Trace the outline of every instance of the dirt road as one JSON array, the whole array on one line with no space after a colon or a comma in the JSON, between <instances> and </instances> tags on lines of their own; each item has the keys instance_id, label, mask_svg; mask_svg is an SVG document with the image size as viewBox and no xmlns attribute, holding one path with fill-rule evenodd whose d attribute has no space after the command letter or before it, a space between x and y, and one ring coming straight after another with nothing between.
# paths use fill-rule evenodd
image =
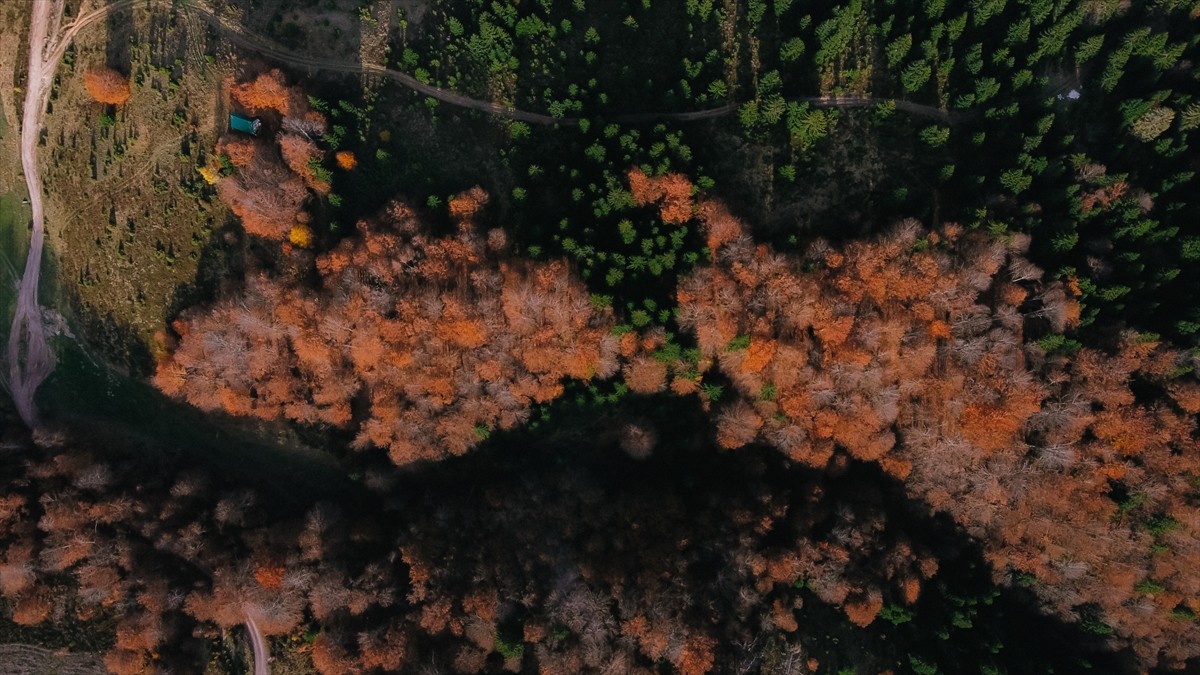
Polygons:
<instances>
[{"instance_id":1,"label":"dirt road","mask_svg":"<svg viewBox=\"0 0 1200 675\"><path fill-rule=\"evenodd\" d=\"M10 387L15 405L25 424L35 429L39 419L34 397L38 387L52 371L55 363L38 295L45 236L43 189L37 163L38 140L56 69L72 39L83 29L107 16L108 12L133 6L136 0L117 0L80 15L64 29L61 25L64 0L43 0L31 3L28 77L21 126L21 157L32 213L30 248L18 290L18 299L7 347ZM378 74L442 102L511 119L543 125L577 125L580 120L524 111L492 102L472 98L424 83L405 73L376 65L339 62L291 52L220 17L197 0L178 0L174 5L201 15L231 39L265 55L292 65L337 72ZM736 111L738 105L731 103L715 108L690 112L653 112L614 116L614 120L631 123L665 120L689 121L722 117ZM245 625L254 652L254 675L269 675L267 643L253 618L246 616ZM881 99L812 97L799 100L823 107L856 107L885 102ZM896 107L920 115L948 119L946 111L905 101L896 101Z\"/></svg>"},{"instance_id":2,"label":"dirt road","mask_svg":"<svg viewBox=\"0 0 1200 675\"><path fill-rule=\"evenodd\" d=\"M248 31L242 26L215 14L204 4L196 0L179 0L175 5L201 15L230 40L282 63L323 71L357 74L372 74L390 79L433 99L458 107L477 110L497 116L539 125L577 126L579 118L559 117L522 110L491 101L476 99L425 83L404 72L378 65L331 60L287 50L267 38ZM734 111L734 106L722 106L711 110L680 113L645 113L613 117L618 121L685 120L719 116Z\"/></svg>"},{"instance_id":3,"label":"dirt road","mask_svg":"<svg viewBox=\"0 0 1200 675\"><path fill-rule=\"evenodd\" d=\"M99 655L87 653L73 653L60 650L52 650L29 644L11 643L0 645L0 671L8 675L36 675L50 673L57 675L105 675L108 671Z\"/></svg>"},{"instance_id":4,"label":"dirt road","mask_svg":"<svg viewBox=\"0 0 1200 675\"><path fill-rule=\"evenodd\" d=\"M19 283L16 307L7 345L7 357L9 368L9 385L14 403L23 421L32 428L37 427L38 417L34 396L38 387L53 370L54 360L38 298L38 290L45 237L43 191L37 164L37 144L42 118L49 96L57 60L51 34L52 27L56 32L61 19L63 0L48 1L32 3L29 37L29 60L25 99L21 123L21 160L26 181L32 215L32 230L28 254L22 277Z\"/></svg>"},{"instance_id":5,"label":"dirt road","mask_svg":"<svg viewBox=\"0 0 1200 675\"><path fill-rule=\"evenodd\" d=\"M55 361L38 297L38 291L45 238L43 190L37 163L37 144L56 68L68 44L81 29L104 17L113 7L132 5L129 1L101 7L76 19L64 32L59 33L63 10L63 0L45 0L32 3L29 37L29 59L26 95L21 122L21 157L32 213L32 230L29 251L18 289L18 297L6 353L9 366L9 384L14 402L23 421L32 429L38 425L38 414L34 398L37 388L53 370ZM247 615L245 624L253 649L255 675L269 675L267 643L264 636L253 619Z\"/></svg>"},{"instance_id":6,"label":"dirt road","mask_svg":"<svg viewBox=\"0 0 1200 675\"><path fill-rule=\"evenodd\" d=\"M543 125L578 126L580 118L559 117L517 109L490 101L476 99L425 83L404 72L372 64L350 63L316 57L284 49L269 39L250 32L240 25L218 16L199 0L178 0L175 5L201 15L230 40L283 63L319 70L357 74L372 74L388 78L427 96L454 106L477 110L505 118ZM952 115L936 107L895 99L843 96L801 97L797 102L810 103L817 107L836 107L841 108L862 107L894 101L897 108L916 115L950 121ZM611 120L623 123L644 123L658 121L695 121L722 117L736 112L738 104L732 102L713 108L684 112L646 112L614 115Z\"/></svg>"},{"instance_id":7,"label":"dirt road","mask_svg":"<svg viewBox=\"0 0 1200 675\"><path fill-rule=\"evenodd\" d=\"M270 675L270 671L268 665L268 650L265 637L252 617L246 615L244 624L250 639L252 646L254 662L254 675Z\"/></svg>"}]
</instances>

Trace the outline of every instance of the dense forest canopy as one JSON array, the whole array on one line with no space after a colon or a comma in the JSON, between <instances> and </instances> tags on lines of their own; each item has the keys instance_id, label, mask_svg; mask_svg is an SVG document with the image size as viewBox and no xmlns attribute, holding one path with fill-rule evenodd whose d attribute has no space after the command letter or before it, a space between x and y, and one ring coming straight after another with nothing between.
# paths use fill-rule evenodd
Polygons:
<instances>
[{"instance_id":1,"label":"dense forest canopy","mask_svg":"<svg viewBox=\"0 0 1200 675\"><path fill-rule=\"evenodd\" d=\"M450 200L449 210L458 221L456 237L431 237L408 206L395 201L376 219L360 221L358 237L348 238L316 260L322 293L315 295L303 287L280 287L280 281L262 274L248 281L246 291L218 308L177 322L182 344L160 365L155 381L167 394L180 395L197 406L226 412L358 428L354 447L385 447L396 464L461 454L496 429L509 430L528 420L530 407L561 396L564 378L610 377L616 370L618 346L611 309L591 307L586 289L562 261L496 260L507 244L502 229L480 234L471 220L487 200L478 188ZM369 402L368 420L354 420L352 406L360 396Z\"/></svg>"},{"instance_id":2,"label":"dense forest canopy","mask_svg":"<svg viewBox=\"0 0 1200 675\"><path fill-rule=\"evenodd\" d=\"M86 298L97 276L65 246L63 286L80 339L59 338L59 352L100 369L108 358L155 387L119 404L162 412L158 423L88 412L52 390L47 421L32 431L6 424L0 475L0 632L3 642L37 642L100 654L111 673L239 672L247 663L230 635L267 636L278 672L619 674L1147 672L1200 666L1200 276L1195 136L1200 125L1200 4L1192 0L858 0L814 5L783 0L592 1L220 2L148 10L151 28L123 49L116 7L107 44L66 51L51 102L78 85L98 122L89 142L43 134L56 163L87 154L93 182L137 143L147 98L179 104L167 124L187 176L146 165L166 220L181 192L215 223L192 237L189 260L154 226L156 263L174 283L152 342L123 332L120 312L100 316ZM108 226L81 240L88 255L126 258L158 214L110 196ZM214 130L207 138L180 73L221 63ZM229 112L258 120L255 134L227 129ZM169 53L173 33L203 36ZM291 452L308 460L264 467Z\"/></svg>"},{"instance_id":3,"label":"dense forest canopy","mask_svg":"<svg viewBox=\"0 0 1200 675\"><path fill-rule=\"evenodd\" d=\"M263 276L252 281L242 296L187 322L180 347L156 377L165 390L228 412L342 425L351 423L349 401L360 395L370 400L356 444L383 446L396 464L464 452L487 437L495 419L503 430L520 418L478 416L525 401L513 415L563 394L562 380L612 376L620 356L625 387L634 392L698 393L715 419L715 442L730 449L758 442L772 445L799 464L834 471L851 461L876 463L932 510L948 513L983 544L998 581L1028 578L1047 607L1071 619L1088 612L1149 663L1190 658L1197 626L1192 620L1200 537L1192 494L1200 463L1193 435L1200 397L1192 356L1135 333L1124 334L1114 353L1088 348L1070 350L1053 339L1027 340L1026 332L1054 337L1079 322L1078 291L1043 279L1043 272L1026 258L1029 236L998 237L949 225L932 232L909 220L882 237L835 248L818 240L805 257L780 253L758 243L720 203L694 200L681 175L649 178L636 169L629 178L636 201L661 208L664 223L694 223L702 229L712 259L680 282L677 320L696 346L682 351L651 331L612 336L612 323L595 335L609 348L539 342L532 334L585 336L592 309L568 280L512 292L500 278L483 285L481 270L448 266L442 253L406 247L364 220L360 239L347 240L316 262L329 308L344 308L353 321L276 290ZM885 604L881 590L858 596L839 578L807 584L823 601L844 607L852 622L869 624ZM518 381L487 377L529 362L526 350L559 367L544 374L555 386L541 396L522 392ZM463 316L461 307L487 301L483 288L498 294L490 326ZM918 597L922 573L900 574L891 592L911 603ZM423 300L419 290L391 294L404 269L439 292ZM416 231L411 212L399 204L389 211L395 231ZM409 303L435 308L452 330L411 314ZM473 281L474 300L466 300L445 281L452 276ZM557 329L546 302L583 324ZM809 578L802 555L788 562L787 578ZM362 284L376 288L374 307L350 297ZM487 336L500 333L519 336L507 349L492 348ZM506 367L475 360L499 352L516 360ZM475 215L480 196L466 206L451 202L451 212ZM312 339L324 344L318 358L307 357ZM330 321L324 338L316 326L306 316ZM330 340L347 352L328 356ZM443 419L452 410L461 431ZM539 276L557 280L552 264ZM456 367L436 366L439 353ZM1153 387L1139 399L1133 386ZM601 370L593 353L612 362ZM346 376L328 369L343 362ZM383 415L398 409L399 424Z\"/></svg>"}]
</instances>

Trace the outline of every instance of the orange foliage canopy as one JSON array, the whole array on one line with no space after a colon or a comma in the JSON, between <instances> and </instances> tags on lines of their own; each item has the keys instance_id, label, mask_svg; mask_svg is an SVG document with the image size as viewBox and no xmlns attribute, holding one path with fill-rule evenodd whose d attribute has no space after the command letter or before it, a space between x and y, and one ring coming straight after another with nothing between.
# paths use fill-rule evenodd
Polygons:
<instances>
[{"instance_id":1,"label":"orange foliage canopy","mask_svg":"<svg viewBox=\"0 0 1200 675\"><path fill-rule=\"evenodd\" d=\"M331 186L329 182L316 176L312 165L321 161L324 156L324 152L312 139L293 133L280 133L276 139L280 152L285 163L294 173L300 176L308 187L318 194L325 195L330 192Z\"/></svg>"},{"instance_id":2,"label":"orange foliage canopy","mask_svg":"<svg viewBox=\"0 0 1200 675\"><path fill-rule=\"evenodd\" d=\"M470 219L460 220L457 235L437 238L427 233L409 206L395 201L378 218L359 222L360 237L348 239L316 261L323 291L318 294L263 275L249 279L244 294L183 318L178 330L183 336L178 350L160 366L155 381L167 393L182 397L200 407L236 414L358 427L357 446L384 446L396 464L465 453L492 429L510 429L526 420L531 406L560 396L564 377L581 380L611 376L616 370L617 339L611 335L612 311L591 308L588 291L563 261L500 260L488 247ZM356 398L368 403L366 419L354 419L350 405ZM457 199L478 204L487 198L481 190L474 190Z\"/></svg>"},{"instance_id":3,"label":"orange foliage canopy","mask_svg":"<svg viewBox=\"0 0 1200 675\"><path fill-rule=\"evenodd\" d=\"M107 67L95 67L84 73L84 85L90 96L97 102L114 105L122 105L128 100L131 94L128 79L117 71Z\"/></svg>"},{"instance_id":4,"label":"orange foliage canopy","mask_svg":"<svg viewBox=\"0 0 1200 675\"><path fill-rule=\"evenodd\" d=\"M848 458L875 463L904 482L910 495L949 515L983 543L999 582L1018 572L1035 575L1043 602L1064 616L1074 616L1079 604L1099 606L1104 621L1148 663L1176 663L1200 653L1200 625L1177 619L1200 609L1200 508L1188 499L1200 474L1200 449L1193 437L1200 387L1193 376L1172 379L1195 365L1193 357L1129 335L1114 355L1086 348L1072 358L1025 343L1025 330L1060 332L1078 320L1079 306L1059 282L1050 282L1023 256L1030 240L1018 234L1005 242L950 226L933 233L907 221L882 238L851 243L837 251L819 241L805 257L784 255L753 243L742 226L719 205L703 204L698 209L713 248L714 265L694 271L678 288L679 323L693 334L699 348L734 385L737 397L717 412L717 441L730 448L757 441L770 443L796 461L818 467ZM855 623L868 624L880 607L879 597L864 597L843 605ZM1130 386L1136 379L1166 392L1158 401L1139 400ZM686 379L687 364L673 364L676 382ZM829 602L842 602L835 593L816 591ZM909 579L903 594L916 597ZM1124 508L1112 497L1126 493Z\"/></svg>"},{"instance_id":5,"label":"orange foliage canopy","mask_svg":"<svg viewBox=\"0 0 1200 675\"><path fill-rule=\"evenodd\" d=\"M285 569L279 565L265 565L257 567L254 571L254 576L256 580L263 588L272 589L277 589L282 585L284 577Z\"/></svg>"},{"instance_id":6,"label":"orange foliage canopy","mask_svg":"<svg viewBox=\"0 0 1200 675\"><path fill-rule=\"evenodd\" d=\"M285 116L293 113L303 99L298 90L287 87L282 71L276 69L259 75L252 81L234 84L230 88L230 94L235 102L252 114L258 114L269 111L273 111Z\"/></svg>"},{"instance_id":7,"label":"orange foliage canopy","mask_svg":"<svg viewBox=\"0 0 1200 675\"><path fill-rule=\"evenodd\" d=\"M651 204L659 204L662 221L671 224L681 224L691 219L694 214L694 206L692 201L693 185L685 176L677 173L671 173L656 177L647 176L640 168L634 168L628 175L631 190L635 203L640 206Z\"/></svg>"},{"instance_id":8,"label":"orange foliage canopy","mask_svg":"<svg viewBox=\"0 0 1200 675\"><path fill-rule=\"evenodd\" d=\"M284 115L280 123L281 130L273 137L251 138L236 134L227 134L219 140L216 151L227 156L235 171L233 175L219 178L217 182L218 193L250 234L279 241L290 241L297 246L307 247L312 238L304 208L310 190L319 195L328 195L332 186L312 168L324 161L325 151L315 141L325 129L326 121L322 115L309 109L307 101L298 88L287 87L279 70L273 70L250 82L232 85L231 92L236 102L253 112L271 110Z\"/></svg>"},{"instance_id":9,"label":"orange foliage canopy","mask_svg":"<svg viewBox=\"0 0 1200 675\"><path fill-rule=\"evenodd\" d=\"M890 452L895 444L894 427L907 410L944 388L936 372L938 350L962 351L973 377L959 381L953 395L958 404L946 407L938 425L991 453L1005 449L1025 420L1039 409L1045 391L1029 379L1011 379L1012 369L1024 367L1018 316L1010 305L1003 310L1011 332L1004 340L966 341L966 331L985 328L971 284L988 283L1007 258L1020 256L1000 243L974 237L959 242L958 249L977 265L957 263L946 251L915 246L923 233L915 223L907 223L882 240L850 244L843 252L818 245L808 260L781 256L750 241L740 230L728 231L740 224L721 208L704 204L699 211L722 231L713 240L719 264L699 270L683 281L678 292L681 324L693 330L702 354L712 359L753 404L731 408L721 415L722 443L730 447L761 437L796 459L822 467L838 448L859 459L876 460ZM1061 331L1074 310L1046 308L1041 314ZM1071 303L1050 284L1040 294L1048 302ZM747 337L746 348L726 348L738 337ZM928 392L911 383L929 380ZM762 312L746 313L748 306L762 307ZM802 268L816 262L812 272Z\"/></svg>"},{"instance_id":10,"label":"orange foliage canopy","mask_svg":"<svg viewBox=\"0 0 1200 675\"><path fill-rule=\"evenodd\" d=\"M225 136L218 144L218 151L227 154L238 171L234 175L221 178L217 184L218 193L234 214L241 218L244 229L252 235L278 240L287 239L294 225L304 220L303 208L308 195L303 179L284 166L265 142Z\"/></svg>"},{"instance_id":11,"label":"orange foliage canopy","mask_svg":"<svg viewBox=\"0 0 1200 675\"><path fill-rule=\"evenodd\" d=\"M1106 209L1113 203L1125 196L1129 184L1123 181L1119 181L1082 194L1080 198L1080 206L1083 213L1088 213L1098 206L1102 209Z\"/></svg>"}]
</instances>

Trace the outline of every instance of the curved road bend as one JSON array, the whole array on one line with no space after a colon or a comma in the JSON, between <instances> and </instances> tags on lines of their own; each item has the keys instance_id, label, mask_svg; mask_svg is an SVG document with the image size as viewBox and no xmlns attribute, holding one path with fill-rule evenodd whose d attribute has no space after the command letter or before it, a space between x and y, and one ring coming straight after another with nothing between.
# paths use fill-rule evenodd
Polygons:
<instances>
[{"instance_id":1,"label":"curved road bend","mask_svg":"<svg viewBox=\"0 0 1200 675\"><path fill-rule=\"evenodd\" d=\"M53 370L54 360L38 299L38 290L45 236L42 183L38 172L36 151L42 116L47 103L57 61L48 59L52 54L52 40L49 34L51 20L57 25L61 17L62 0L53 1L32 2L29 38L29 55L26 93L21 121L20 153L31 208L32 230L27 258L17 292L17 301L7 344L8 382L14 403L23 421L31 428L37 427L38 418L34 395L38 387Z\"/></svg>"},{"instance_id":2,"label":"curved road bend","mask_svg":"<svg viewBox=\"0 0 1200 675\"><path fill-rule=\"evenodd\" d=\"M31 239L23 274L18 286L18 297L8 341L6 356L9 364L9 384L13 400L24 423L32 429L38 426L38 414L34 398L37 388L53 370L55 362L38 298L38 290L45 239L45 219L42 186L37 163L37 142L56 69L72 39L84 28L107 15L108 10L134 4L132 0L123 0L100 7L76 19L66 30L59 34L64 0L43 0L32 2L29 37L29 58L25 100L21 120L21 159L31 206ZM253 648L254 675L270 675L268 650L265 637L253 619L246 615L245 626Z\"/></svg>"},{"instance_id":3,"label":"curved road bend","mask_svg":"<svg viewBox=\"0 0 1200 675\"><path fill-rule=\"evenodd\" d=\"M269 654L265 636L262 632L253 618L246 614L244 624L250 639L252 645L254 662L253 669L254 675L270 675L270 671L268 665L268 660Z\"/></svg>"}]
</instances>

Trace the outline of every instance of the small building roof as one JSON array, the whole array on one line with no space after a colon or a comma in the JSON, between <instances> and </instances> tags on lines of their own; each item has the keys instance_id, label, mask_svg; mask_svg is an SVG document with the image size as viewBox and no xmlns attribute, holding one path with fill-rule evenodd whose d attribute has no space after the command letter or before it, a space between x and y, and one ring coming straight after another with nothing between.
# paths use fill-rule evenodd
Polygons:
<instances>
[{"instance_id":1,"label":"small building roof","mask_svg":"<svg viewBox=\"0 0 1200 675\"><path fill-rule=\"evenodd\" d=\"M229 124L231 129L252 135L256 135L261 125L261 121L257 118L251 119L235 113L230 115L230 120Z\"/></svg>"}]
</instances>

